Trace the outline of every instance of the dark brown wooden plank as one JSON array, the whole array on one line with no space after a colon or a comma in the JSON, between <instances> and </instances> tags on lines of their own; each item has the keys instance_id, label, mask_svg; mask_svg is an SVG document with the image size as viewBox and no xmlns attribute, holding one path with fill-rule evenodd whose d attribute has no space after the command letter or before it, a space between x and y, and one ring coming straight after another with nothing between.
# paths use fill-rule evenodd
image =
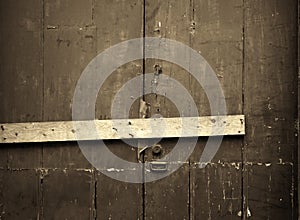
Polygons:
<instances>
[{"instance_id":1,"label":"dark brown wooden plank","mask_svg":"<svg viewBox=\"0 0 300 220\"><path fill-rule=\"evenodd\" d=\"M242 88L243 54L243 0L237 0L224 1L218 0L204 0L202 1L193 1L192 6L192 15L191 19L193 26L191 33L191 47L200 53L208 62L214 70L218 78L223 90L226 102L228 114L241 114L243 110ZM192 167L191 172L191 216L195 219L239 219L242 214L242 151L243 139L236 137L224 137L222 143L215 156L205 169L200 168L198 163L206 143L207 139L202 139L198 141L195 151L191 158ZM210 107L205 93L194 79L191 83L191 92L201 115L210 115Z\"/></svg>"},{"instance_id":2,"label":"dark brown wooden plank","mask_svg":"<svg viewBox=\"0 0 300 220\"><path fill-rule=\"evenodd\" d=\"M35 0L31 0L27 2L17 1L0 1L0 25L1 29L0 42L1 49L0 70L0 98L2 101L2 106L0 109L0 122L15 122L42 121L42 116L43 94L41 85L43 80L42 65L42 2ZM7 166L14 168L35 168L39 166L41 161L41 148L36 145L27 144L25 145L15 145L13 148L6 151L5 148L1 150L1 155ZM27 147L26 151L23 146ZM28 155L25 157L22 155Z\"/></svg>"},{"instance_id":3,"label":"dark brown wooden plank","mask_svg":"<svg viewBox=\"0 0 300 220\"><path fill-rule=\"evenodd\" d=\"M94 185L92 181L92 175L93 175L91 170L82 171L62 170L46 170L43 174L42 184L43 204L43 219L92 219L93 213L92 203L93 201L91 196L94 191Z\"/></svg>"},{"instance_id":4,"label":"dark brown wooden plank","mask_svg":"<svg viewBox=\"0 0 300 220\"><path fill-rule=\"evenodd\" d=\"M45 92L44 109L44 121L64 121L72 119L71 108L72 110L72 104L71 106L76 84L83 70L96 54L95 42L94 38L96 38L95 27L78 27L60 26L57 24L57 29L51 29L47 28L47 24L46 22L45 33L44 53L45 65L44 67L45 71L45 83L44 88Z\"/></svg>"},{"instance_id":5,"label":"dark brown wooden plank","mask_svg":"<svg viewBox=\"0 0 300 220\"><path fill-rule=\"evenodd\" d=\"M300 195L300 174L300 165L299 160L300 162L300 151L298 148L299 148L300 144L300 136L299 127L300 109L300 79L299 81L300 75L300 28L299 30L300 22L300 5L298 0L298 17L297 21L298 25L298 62L298 123L297 127L298 131L298 146L297 151L298 149L298 157L296 161L297 161L298 167L298 177L297 175L298 186L297 191L298 189L298 216L300 216L300 205L299 201Z\"/></svg>"},{"instance_id":6,"label":"dark brown wooden plank","mask_svg":"<svg viewBox=\"0 0 300 220\"><path fill-rule=\"evenodd\" d=\"M142 15L143 11L143 2L140 0L132 0L128 1L112 2L108 0L102 1L97 0L95 3L94 14L95 24L97 28L97 53L99 54L105 50L115 45L124 41L142 37L142 31L143 19ZM120 67L110 75L102 86L98 94L96 106L96 119L111 119L111 105L117 93L127 81L142 74L142 60L137 60L128 63ZM131 112L125 117L138 118L138 99L133 106ZM142 92L142 85L140 89Z\"/></svg>"},{"instance_id":7,"label":"dark brown wooden plank","mask_svg":"<svg viewBox=\"0 0 300 220\"><path fill-rule=\"evenodd\" d=\"M0 208L1 212L0 217L2 219L37 219L41 218L40 202L39 197L40 193L39 182L39 172L32 170L23 170L18 171L16 170L12 171L4 170L0 170L0 202L1 204Z\"/></svg>"},{"instance_id":8,"label":"dark brown wooden plank","mask_svg":"<svg viewBox=\"0 0 300 220\"><path fill-rule=\"evenodd\" d=\"M58 27L68 26L82 28L88 26L92 24L93 8L93 0L57 0L53 1L49 0L44 0L44 15L46 27L50 28L53 27Z\"/></svg>"},{"instance_id":9,"label":"dark brown wooden plank","mask_svg":"<svg viewBox=\"0 0 300 220\"><path fill-rule=\"evenodd\" d=\"M186 1L164 1L157 0L153 1L145 1L145 33L146 37L160 37L172 39L180 42L189 45L190 12L190 4ZM188 72L175 64L169 62L156 59L146 59L145 66L145 74L149 74L153 73L153 78L155 71L154 66L158 64L161 68L161 73L175 79L186 88L189 90L190 86L190 77ZM146 88L146 91L152 91L153 94L146 95L145 100L149 105L150 110L148 117L152 117L156 114L160 114L164 117L180 117L179 113L174 103L172 103L167 97L171 95L166 92L165 97L154 93L154 85L151 85L151 88ZM160 79L158 77L158 84L160 83ZM191 116L190 114L185 116Z\"/></svg>"},{"instance_id":10,"label":"dark brown wooden plank","mask_svg":"<svg viewBox=\"0 0 300 220\"><path fill-rule=\"evenodd\" d=\"M249 134L250 135L247 139L247 157L249 161L264 162L262 161L277 162L281 159L286 162L290 162L293 156L293 149L295 145L295 132L297 84L297 69L296 50L297 38L296 1L261 1L246 1L246 22L245 73L245 112L247 115Z\"/></svg>"},{"instance_id":11,"label":"dark brown wooden plank","mask_svg":"<svg viewBox=\"0 0 300 220\"><path fill-rule=\"evenodd\" d=\"M72 120L72 102L73 96L77 82L83 70L96 54L96 28L93 24L93 0L87 0L64 1L60 0L55 1L45 0L44 5L44 95L43 121L61 121ZM45 219L59 219L63 218L82 219L92 219L94 214L94 207L93 203L94 193L94 183L91 164L86 159L82 153L76 142L55 143L44 144L43 153L43 167L50 169L45 175L42 186L43 194L43 214Z\"/></svg>"},{"instance_id":12,"label":"dark brown wooden plank","mask_svg":"<svg viewBox=\"0 0 300 220\"><path fill-rule=\"evenodd\" d=\"M97 28L97 52L98 54L118 43L135 38L141 38L143 27L143 0L125 0L117 1L103 0L105 1L96 0L94 7L94 22ZM97 219L143 219L142 206L142 185L123 182L108 177L98 171L96 176L97 214ZM126 64L120 67L109 76L99 91L95 110L97 119L112 119L111 109L114 98L118 92L127 81L142 74L142 63L140 59ZM120 141L106 141L105 144L115 155L125 160L137 163L137 149L132 146L137 146L137 141L133 141L131 146ZM131 108L130 113L117 117L122 118L138 118L139 106L138 98ZM122 173L129 174L136 171L132 171L126 167L116 167L115 165L114 169L122 169ZM142 94L142 87L141 85L139 93ZM123 106L116 107L121 111Z\"/></svg>"},{"instance_id":13,"label":"dark brown wooden plank","mask_svg":"<svg viewBox=\"0 0 300 220\"><path fill-rule=\"evenodd\" d=\"M223 90L227 106L227 114L236 114L242 112L242 64L243 60L242 45L243 45L242 38L243 24L242 20L243 16L242 1L238 0L233 0L228 2L220 1L205 1L195 2L193 8L194 12L193 19L195 23L195 29L191 37L192 39L191 44L193 49L200 52L212 67L217 75ZM198 84L192 80L192 89L191 89L194 99L201 115L210 115L210 108L205 93ZM227 144L223 143L218 152L219 155L224 155L221 160L229 160L233 158L240 161L241 159L241 154L237 154L237 149L240 149L241 140L232 140Z\"/></svg>"},{"instance_id":14,"label":"dark brown wooden plank","mask_svg":"<svg viewBox=\"0 0 300 220\"><path fill-rule=\"evenodd\" d=\"M44 114L44 121L71 120L72 101L77 81L85 67L96 54L96 28L92 25L92 1L79 1L58 1L54 2L50 1L45 2L44 46ZM91 167L89 163L82 154L76 143L67 143L56 146L50 144L46 144L43 150L43 161L44 167L55 168L64 168L68 167L79 168L87 168Z\"/></svg>"},{"instance_id":15,"label":"dark brown wooden plank","mask_svg":"<svg viewBox=\"0 0 300 220\"><path fill-rule=\"evenodd\" d=\"M141 189L140 185L133 184L129 184L111 179L98 171L96 178L97 182L96 189L97 190L96 197L97 219L143 219L142 206L142 202L143 192ZM125 170L121 173L126 173L126 175L132 175L135 171ZM122 143L117 143L120 145ZM127 157L123 159L128 159Z\"/></svg>"},{"instance_id":16,"label":"dark brown wooden plank","mask_svg":"<svg viewBox=\"0 0 300 220\"><path fill-rule=\"evenodd\" d=\"M153 182L146 184L145 193L145 219L189 219L189 164L187 163L182 165L179 169L166 178Z\"/></svg>"},{"instance_id":17,"label":"dark brown wooden plank","mask_svg":"<svg viewBox=\"0 0 300 220\"><path fill-rule=\"evenodd\" d=\"M42 114L42 86L42 61L42 21L41 17L42 5L40 1L36 0L32 0L25 2L15 0L10 2L0 1L1 19L0 18L1 34L0 38L1 50L1 62L0 60L1 69L0 73L1 79L1 89L0 96L3 104L0 110L1 122L26 122L35 120L40 122Z\"/></svg>"},{"instance_id":18,"label":"dark brown wooden plank","mask_svg":"<svg viewBox=\"0 0 300 220\"><path fill-rule=\"evenodd\" d=\"M145 219L189 219L189 164L182 165L187 161L177 161L182 167L174 173L161 180L156 181L152 183L145 183ZM155 0L153 1L145 0L145 37L161 37L176 40L189 46L190 22L191 13L190 8L190 2L182 0L174 1ZM152 91L153 93L145 96L145 100L150 106L148 117L157 117L154 115L160 115L164 117L180 117L180 110L177 110L175 104L166 97L172 95L166 92L165 97L155 93L155 85L151 83L151 88L146 88L146 91ZM154 80L155 65L160 65L162 74L173 78L189 90L190 86L190 74L175 64L160 60L154 59L147 59L145 63L145 74L153 74ZM160 158L168 154L176 144L178 139L165 139L160 143L162 147L163 151ZM149 162L154 160L152 150L148 149L145 154L145 160ZM158 172L157 174L146 166L145 175L147 178L147 172L151 172L155 176L162 175ZM156 140L145 142L148 146L156 142ZM157 80L157 87L161 84L160 75ZM186 116L195 116L186 114Z\"/></svg>"},{"instance_id":19,"label":"dark brown wooden plank","mask_svg":"<svg viewBox=\"0 0 300 220\"><path fill-rule=\"evenodd\" d=\"M276 1L246 0L245 5L245 78L244 83L245 111L248 133L245 138L245 146L244 163L251 163L246 167L244 179L244 193L245 197L244 216L247 216L247 209L251 210L252 216L257 216L257 219L283 219L281 218L292 219L296 218L295 202L295 191L289 187L295 184L294 159L297 146L295 123L297 118L297 61L296 57L297 49L297 1ZM257 164L266 164L272 167L257 166ZM259 191L250 186L259 185ZM270 182L276 186L270 186Z\"/></svg>"},{"instance_id":20,"label":"dark brown wooden plank","mask_svg":"<svg viewBox=\"0 0 300 220\"><path fill-rule=\"evenodd\" d=\"M191 195L192 195L191 203L192 219L240 219L242 214L241 207L242 202L241 191L241 187L242 183L241 179L242 171L242 163L233 164L235 163L213 164L211 163L203 169L199 169L196 164L192 173L192 177L191 181L192 187Z\"/></svg>"},{"instance_id":21,"label":"dark brown wooden plank","mask_svg":"<svg viewBox=\"0 0 300 220\"><path fill-rule=\"evenodd\" d=\"M38 121L42 120L43 93L42 38L42 13L43 9L42 2L37 0L21 1L15 0L13 1L0 1L0 26L1 28L0 41L1 50L0 55L0 98L2 102L0 110L0 122L28 122L33 120ZM41 144L30 144L4 146L1 149L1 167L6 168L0 173L1 189L1 218L6 219L37 219L41 216L39 182L38 174L35 169L40 168L42 155Z\"/></svg>"},{"instance_id":22,"label":"dark brown wooden plank","mask_svg":"<svg viewBox=\"0 0 300 220\"><path fill-rule=\"evenodd\" d=\"M297 207L293 207L294 193L293 194L294 189L293 182L290 180L293 175L293 164L248 164L247 166L248 184L246 193L248 205L246 210L245 217L251 217L257 219L296 219L293 213L293 209Z\"/></svg>"}]
</instances>

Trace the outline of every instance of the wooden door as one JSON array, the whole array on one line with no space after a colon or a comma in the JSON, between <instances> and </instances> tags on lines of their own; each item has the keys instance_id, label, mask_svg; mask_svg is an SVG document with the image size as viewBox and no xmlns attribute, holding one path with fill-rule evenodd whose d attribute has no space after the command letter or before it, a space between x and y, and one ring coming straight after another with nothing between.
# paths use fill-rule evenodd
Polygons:
<instances>
[{"instance_id":1,"label":"wooden door","mask_svg":"<svg viewBox=\"0 0 300 220\"><path fill-rule=\"evenodd\" d=\"M225 136L215 158L203 168L199 168L199 161L208 138L199 138L194 151L188 161L175 161L182 166L170 175L157 181L137 184L121 182L108 177L98 170L85 158L76 142L9 144L0 146L0 219L196 219L297 219L297 136L298 132L297 93L298 2L294 0L101 0L26 0L16 0L8 1L0 0L1 53L0 66L0 99L2 103L0 110L0 123L43 121L72 121L72 100L76 84L83 70L96 55L121 42L136 38L155 37L176 40L192 48L204 57L214 70L224 92L228 115L244 114L246 118L246 136ZM200 116L211 115L207 94L192 75L175 64L162 60L142 58L126 64L112 73L99 92L95 111L97 119L111 119L111 105L115 95L129 79L149 73L155 75L155 64L161 68L161 73L176 80L187 89L195 102ZM115 141L105 141L111 152L124 159L136 163L149 162L169 154L179 138L164 138L158 143L161 147L157 154L151 147L157 140L137 140L131 144ZM148 106L147 117L180 117L180 112L168 97L155 94L145 94L145 81L141 81L140 94ZM136 99L130 110L129 118L140 118L140 99ZM156 171L146 167L140 176L152 171L156 176ZM137 146L151 146L139 154ZM123 167L119 172L133 173L128 167ZM196 116L191 112L186 116Z\"/></svg>"},{"instance_id":2,"label":"wooden door","mask_svg":"<svg viewBox=\"0 0 300 220\"><path fill-rule=\"evenodd\" d=\"M201 54L215 70L225 95L228 114L235 115L243 113L242 88L243 60L243 1L236 0L224 1L161 1L146 1L146 36L170 38L181 42L189 46ZM199 168L199 160L208 138L199 138L194 153L188 161L177 161L183 165L177 172L160 181L145 184L145 219L215 219L220 218L239 219L238 213L242 210L242 153L243 139L238 137L225 137L217 154L211 162L203 169ZM205 92L193 76L176 65L158 60L146 60L146 72L152 72L154 64L159 64L162 68L162 73L174 78L185 87L192 96L198 109L199 115L204 116L211 115L208 100ZM151 107L151 115L159 113L164 117L179 117L179 113L175 106L168 99L161 96L150 95L145 98ZM161 143L164 153L168 153L176 143L177 139L172 140L165 140ZM148 158L151 158L151 151L148 151Z\"/></svg>"}]
</instances>

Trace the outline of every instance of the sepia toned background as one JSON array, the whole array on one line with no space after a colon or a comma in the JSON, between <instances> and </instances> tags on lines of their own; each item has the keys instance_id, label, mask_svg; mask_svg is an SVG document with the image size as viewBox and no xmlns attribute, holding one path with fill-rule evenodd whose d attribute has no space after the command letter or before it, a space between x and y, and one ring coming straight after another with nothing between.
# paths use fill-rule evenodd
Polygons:
<instances>
[{"instance_id":1,"label":"sepia toned background","mask_svg":"<svg viewBox=\"0 0 300 220\"><path fill-rule=\"evenodd\" d=\"M0 123L9 123L44 121L72 121L72 99L76 84L84 68L96 55L116 44L129 39L147 37L162 37L176 40L189 46L200 53L209 63L216 72L225 95L229 115L245 114L246 118L246 135L241 137L226 137L213 161L204 169L199 169L198 162L208 138L199 138L195 151L188 161L180 161L184 164L179 170L164 179L152 183L138 184L124 183L111 179L95 169L83 156L76 142L9 144L0 144L0 219L248 219L297 219L298 205L298 166L298 109L298 0L292 0L25 0L0 0L0 46L1 50L0 65ZM163 73L177 80L187 88L194 100L201 116L210 115L210 108L204 91L193 77L175 64L153 59L140 59L120 67L107 79L99 93L95 111L97 119L111 119L111 101L124 83L136 76L154 72L153 65L160 64ZM178 117L179 113L173 103L159 95L152 94L143 96L149 107L148 118L158 113L166 117ZM120 141L106 141L112 152L129 161L138 162L137 149ZM165 156L176 143L177 139L162 139L161 144ZM139 101L131 107L130 118L139 118ZM152 161L153 155L150 148L142 154L143 160Z\"/></svg>"}]
</instances>

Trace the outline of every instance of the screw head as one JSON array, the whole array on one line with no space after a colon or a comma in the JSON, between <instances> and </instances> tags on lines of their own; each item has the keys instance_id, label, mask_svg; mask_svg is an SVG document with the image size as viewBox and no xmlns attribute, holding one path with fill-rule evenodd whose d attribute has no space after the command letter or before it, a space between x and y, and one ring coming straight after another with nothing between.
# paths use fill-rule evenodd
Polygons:
<instances>
[{"instance_id":1,"label":"screw head","mask_svg":"<svg viewBox=\"0 0 300 220\"><path fill-rule=\"evenodd\" d=\"M161 145L154 145L153 147L152 145L152 150L153 154L157 154L155 155L161 154L162 150L162 149Z\"/></svg>"}]
</instances>

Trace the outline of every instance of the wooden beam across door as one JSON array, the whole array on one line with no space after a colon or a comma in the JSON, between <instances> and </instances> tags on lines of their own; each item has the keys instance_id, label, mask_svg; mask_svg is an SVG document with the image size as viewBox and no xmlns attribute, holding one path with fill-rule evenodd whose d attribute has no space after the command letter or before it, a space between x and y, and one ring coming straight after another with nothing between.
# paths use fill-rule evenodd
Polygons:
<instances>
[{"instance_id":1,"label":"wooden beam across door","mask_svg":"<svg viewBox=\"0 0 300 220\"><path fill-rule=\"evenodd\" d=\"M68 121L46 122L11 123L1 124L0 132L1 136L0 143L19 143L42 142L82 141L89 140L95 140L132 139L155 138L189 137L210 136L235 135L245 135L245 119L244 115L230 115L228 116L210 116L202 117L170 118L127 119L104 120L82 121ZM96 131L92 129L93 125Z\"/></svg>"}]
</instances>

